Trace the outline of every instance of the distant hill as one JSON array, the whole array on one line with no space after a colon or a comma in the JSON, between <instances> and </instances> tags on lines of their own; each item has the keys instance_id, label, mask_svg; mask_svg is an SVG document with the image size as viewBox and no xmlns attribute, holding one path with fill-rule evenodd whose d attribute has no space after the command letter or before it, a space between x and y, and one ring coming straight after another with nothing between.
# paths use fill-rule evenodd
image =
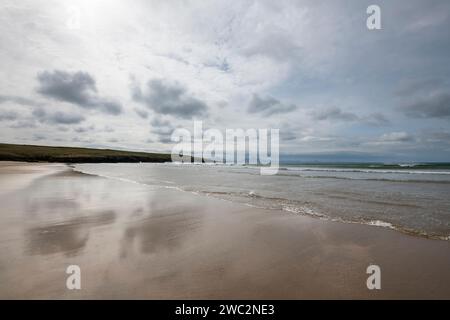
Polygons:
<instances>
[{"instance_id":1,"label":"distant hill","mask_svg":"<svg viewBox=\"0 0 450 320\"><path fill-rule=\"evenodd\" d=\"M50 162L73 163L104 163L127 162L171 162L171 154L166 154L122 151L116 150L69 147L61 147L43 146L27 145L5 144L0 143L0 161L14 161L37 162Z\"/></svg>"}]
</instances>

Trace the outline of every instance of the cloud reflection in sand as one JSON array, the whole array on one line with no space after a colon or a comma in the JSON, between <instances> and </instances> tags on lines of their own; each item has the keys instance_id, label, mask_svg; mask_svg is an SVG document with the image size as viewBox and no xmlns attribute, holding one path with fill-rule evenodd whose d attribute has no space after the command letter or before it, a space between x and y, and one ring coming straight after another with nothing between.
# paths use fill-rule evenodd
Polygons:
<instances>
[{"instance_id":1,"label":"cloud reflection in sand","mask_svg":"<svg viewBox=\"0 0 450 320\"><path fill-rule=\"evenodd\" d=\"M37 179L22 191L23 212L26 218L25 237L25 254L32 255L46 255L58 253L63 253L67 256L77 255L86 245L89 239L90 231L94 228L115 223L117 216L116 211L111 208L114 203L112 199L104 198L105 179L90 179L90 176L80 174L66 169L50 176ZM75 183L76 179L80 183Z\"/></svg>"},{"instance_id":2,"label":"cloud reflection in sand","mask_svg":"<svg viewBox=\"0 0 450 320\"><path fill-rule=\"evenodd\" d=\"M199 228L202 221L202 215L190 212L186 212L186 210L180 210L171 212L161 212L159 213L154 211L146 217L138 220L131 224L125 231L123 243L122 257L126 256L127 251L131 247L136 239L141 253L147 254L167 250L174 250L181 245L186 238L194 233L195 229Z\"/></svg>"},{"instance_id":3,"label":"cloud reflection in sand","mask_svg":"<svg viewBox=\"0 0 450 320\"><path fill-rule=\"evenodd\" d=\"M110 224L114 222L117 214L113 211L107 211L89 216L84 216L59 223L46 225L41 227L32 228L26 231L27 237L27 253L34 255L44 255L62 252L68 255L75 255L85 246L88 240L90 229L94 227Z\"/></svg>"}]
</instances>

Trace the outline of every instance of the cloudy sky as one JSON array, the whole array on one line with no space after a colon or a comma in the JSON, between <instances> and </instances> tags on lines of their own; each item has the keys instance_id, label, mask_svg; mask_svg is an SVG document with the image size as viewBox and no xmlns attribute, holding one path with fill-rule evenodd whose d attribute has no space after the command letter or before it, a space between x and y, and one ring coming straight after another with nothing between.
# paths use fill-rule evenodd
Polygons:
<instances>
[{"instance_id":1,"label":"cloudy sky","mask_svg":"<svg viewBox=\"0 0 450 320\"><path fill-rule=\"evenodd\" d=\"M417 161L450 161L450 1L399 1L366 0L342 1L205 1L43 0L17 1L1 0L0 8L0 142L28 144L99 147L151 151L167 151L171 149L170 135L176 127L191 128L194 119L203 121L205 128L280 128L282 154L329 154L382 159L397 159ZM367 7L372 4L380 5L382 30L367 30Z\"/></svg>"}]
</instances>

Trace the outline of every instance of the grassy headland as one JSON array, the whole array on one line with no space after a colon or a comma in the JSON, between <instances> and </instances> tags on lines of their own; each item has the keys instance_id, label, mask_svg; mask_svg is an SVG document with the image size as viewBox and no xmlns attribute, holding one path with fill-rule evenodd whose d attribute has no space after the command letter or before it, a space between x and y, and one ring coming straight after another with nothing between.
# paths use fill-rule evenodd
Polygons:
<instances>
[{"instance_id":1,"label":"grassy headland","mask_svg":"<svg viewBox=\"0 0 450 320\"><path fill-rule=\"evenodd\" d=\"M71 147L59 147L43 146L27 145L5 144L0 143L0 161L13 161L36 162L50 162L73 163L103 163L126 162L171 162L171 155L167 154L136 152L102 149L98 149Z\"/></svg>"}]
</instances>

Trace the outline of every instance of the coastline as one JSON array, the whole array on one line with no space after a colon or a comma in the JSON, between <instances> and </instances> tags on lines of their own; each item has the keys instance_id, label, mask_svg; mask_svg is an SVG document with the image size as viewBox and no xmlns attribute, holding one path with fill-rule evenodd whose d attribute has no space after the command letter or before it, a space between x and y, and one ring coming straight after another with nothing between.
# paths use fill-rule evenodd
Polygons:
<instances>
[{"instance_id":1,"label":"coastline","mask_svg":"<svg viewBox=\"0 0 450 320\"><path fill-rule=\"evenodd\" d=\"M378 227L321 220L310 217L256 208L175 190L135 184L79 173L62 164L32 164L0 162L0 197L2 204L0 243L0 298L9 299L81 299L85 298L104 299L298 299L307 298L418 299L450 299L450 245L448 241L425 239ZM82 289L71 291L65 288L65 268L71 264L80 265L82 272ZM382 290L368 290L366 286L366 268L371 264L380 265L382 274Z\"/></svg>"}]
</instances>

